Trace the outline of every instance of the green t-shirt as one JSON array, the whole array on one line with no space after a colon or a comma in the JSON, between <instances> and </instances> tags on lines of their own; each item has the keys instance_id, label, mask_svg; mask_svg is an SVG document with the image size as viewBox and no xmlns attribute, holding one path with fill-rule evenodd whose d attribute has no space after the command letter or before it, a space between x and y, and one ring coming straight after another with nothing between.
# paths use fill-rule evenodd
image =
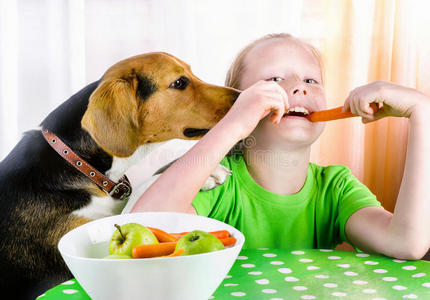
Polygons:
<instances>
[{"instance_id":1,"label":"green t-shirt","mask_svg":"<svg viewBox=\"0 0 430 300\"><path fill-rule=\"evenodd\" d=\"M235 227L245 235L245 243L244 248L334 248L343 241L348 241L345 232L345 225L349 217L357 210L367 206L382 206L376 198L351 172L346 166L334 165L323 167L310 162L305 184L298 193L290 195L276 194L266 190L257 184L248 172L243 156L239 155L223 158L221 164L232 170L232 175L221 185L211 190L199 192L192 203L198 214L219 220Z\"/></svg>"}]
</instances>

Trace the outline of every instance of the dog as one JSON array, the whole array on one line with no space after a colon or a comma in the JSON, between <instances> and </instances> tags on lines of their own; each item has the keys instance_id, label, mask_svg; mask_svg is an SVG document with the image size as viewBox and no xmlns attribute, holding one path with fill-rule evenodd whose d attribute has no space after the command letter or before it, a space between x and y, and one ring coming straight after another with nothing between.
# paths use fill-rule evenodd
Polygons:
<instances>
[{"instance_id":1,"label":"dog","mask_svg":"<svg viewBox=\"0 0 430 300\"><path fill-rule=\"evenodd\" d=\"M118 200L91 179L96 173L108 178L103 183L120 181L127 169L161 143L174 138L187 139L199 139L223 117L237 98L239 91L229 88L207 84L193 75L189 65L168 53L155 52L136 56L120 61L108 69L101 79L86 86L50 113L41 123L41 130L28 131L4 160L0 162L0 230L1 234L0 253L0 286L4 292L11 291L17 299L33 299L48 289L72 277L57 249L58 242L65 233L92 220L120 213L127 200ZM90 172L91 177L61 156L76 154L78 164L92 166L95 170ZM60 153L54 148L62 142L66 148Z\"/></svg>"}]
</instances>

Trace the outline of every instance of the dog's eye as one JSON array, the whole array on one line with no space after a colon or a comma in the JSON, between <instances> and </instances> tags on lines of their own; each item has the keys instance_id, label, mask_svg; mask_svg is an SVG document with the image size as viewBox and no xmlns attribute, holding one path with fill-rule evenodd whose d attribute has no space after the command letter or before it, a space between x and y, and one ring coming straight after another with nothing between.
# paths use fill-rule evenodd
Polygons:
<instances>
[{"instance_id":1,"label":"dog's eye","mask_svg":"<svg viewBox=\"0 0 430 300\"><path fill-rule=\"evenodd\" d=\"M189 82L189 79L185 77L182 76L170 84L169 87L170 88L176 89L183 90L185 89Z\"/></svg>"}]
</instances>

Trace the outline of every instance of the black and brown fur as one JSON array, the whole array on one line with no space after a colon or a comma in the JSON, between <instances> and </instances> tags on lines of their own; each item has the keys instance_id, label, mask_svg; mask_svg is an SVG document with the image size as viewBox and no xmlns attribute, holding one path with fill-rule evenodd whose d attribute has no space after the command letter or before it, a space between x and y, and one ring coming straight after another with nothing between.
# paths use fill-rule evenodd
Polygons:
<instances>
[{"instance_id":1,"label":"black and brown fur","mask_svg":"<svg viewBox=\"0 0 430 300\"><path fill-rule=\"evenodd\" d=\"M175 138L198 139L219 121L229 109L238 94L236 90L207 84L195 77L186 63L166 53L149 53L121 61L107 70L101 80L90 84L74 95L47 116L41 125L53 132L80 156L103 173L111 169L114 158L128 157L144 144L160 142ZM47 289L72 277L57 250L58 240L70 230L92 219L71 213L89 205L92 197L108 196L88 179L72 167L47 144L39 129L25 133L21 140L4 160L0 162L0 290L15 295L14 299L33 299Z\"/></svg>"}]
</instances>

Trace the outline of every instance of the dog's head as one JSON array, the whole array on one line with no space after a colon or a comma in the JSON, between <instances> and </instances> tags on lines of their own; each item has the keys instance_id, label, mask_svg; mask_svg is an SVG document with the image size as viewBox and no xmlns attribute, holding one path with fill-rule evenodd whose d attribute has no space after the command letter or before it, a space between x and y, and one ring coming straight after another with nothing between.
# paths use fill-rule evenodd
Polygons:
<instances>
[{"instance_id":1,"label":"dog's head","mask_svg":"<svg viewBox=\"0 0 430 300\"><path fill-rule=\"evenodd\" d=\"M99 85L90 97L88 107L82 119L82 126L105 151L115 156L122 157L130 156L141 144L160 142L175 138L188 139L196 139L201 137L221 119L231 107L238 95L239 91L229 88L207 84L196 77L191 71L189 65L168 53L150 53L129 58L119 62L106 71Z\"/></svg>"}]
</instances>

